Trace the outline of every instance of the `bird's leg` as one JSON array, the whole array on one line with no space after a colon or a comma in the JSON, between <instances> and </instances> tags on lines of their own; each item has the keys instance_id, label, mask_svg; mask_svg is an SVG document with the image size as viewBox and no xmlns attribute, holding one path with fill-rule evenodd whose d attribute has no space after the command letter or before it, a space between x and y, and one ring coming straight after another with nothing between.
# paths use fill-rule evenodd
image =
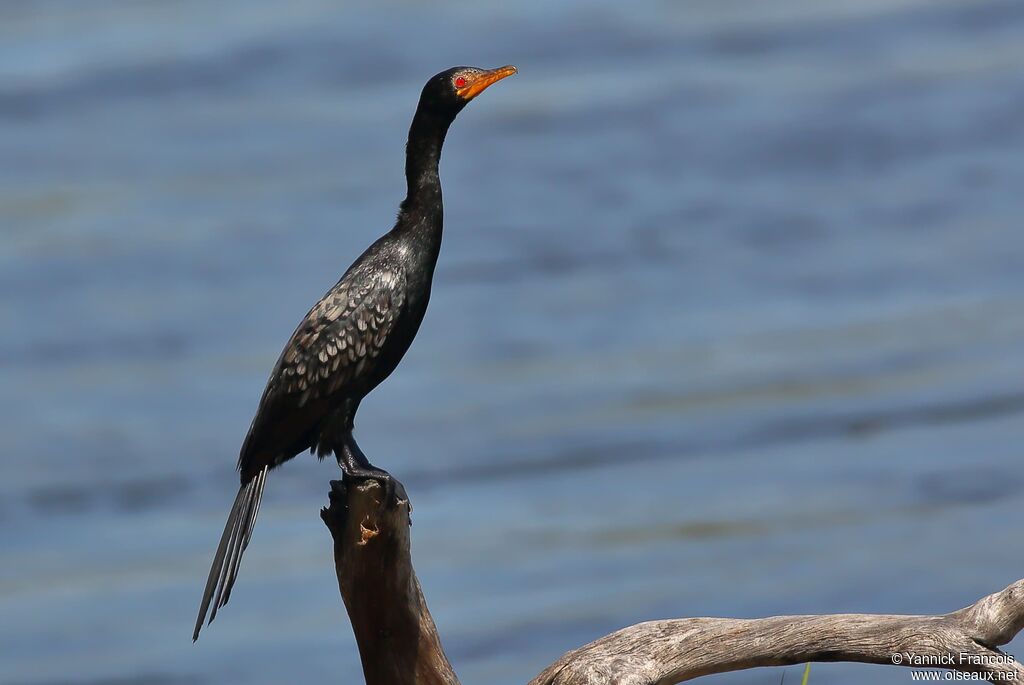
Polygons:
<instances>
[{"instance_id":1,"label":"bird's leg","mask_svg":"<svg viewBox=\"0 0 1024 685\"><path fill-rule=\"evenodd\" d=\"M335 451L338 462L347 477L356 480L374 480L379 483L384 490L385 500L389 506L395 506L400 501L410 502L403 484L386 471L372 465L354 440L353 436L349 433L340 449Z\"/></svg>"}]
</instances>

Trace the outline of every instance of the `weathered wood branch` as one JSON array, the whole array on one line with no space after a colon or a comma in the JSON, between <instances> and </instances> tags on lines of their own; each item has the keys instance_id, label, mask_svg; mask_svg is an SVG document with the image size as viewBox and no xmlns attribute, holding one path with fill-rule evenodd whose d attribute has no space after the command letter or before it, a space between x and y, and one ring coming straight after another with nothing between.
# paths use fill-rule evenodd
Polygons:
<instances>
[{"instance_id":1,"label":"weathered wood branch","mask_svg":"<svg viewBox=\"0 0 1024 685\"><path fill-rule=\"evenodd\" d=\"M1024 578L956 612L934 616L846 614L811 616L784 616L756 619L692 618L652 621L625 628L565 654L531 681L529 685L668 685L715 673L767 666L780 666L811 662L849 661L919 668L938 668L987 674L992 681L1024 683L1024 665L998 650L1024 628ZM356 636L367 685L459 685L445 654L412 566L410 551L408 502L403 500L385 506L383 489L373 481L344 485L337 481L332 483L331 504L321 515L334 537L336 569L340 588Z\"/></svg>"},{"instance_id":2,"label":"weathered wood branch","mask_svg":"<svg viewBox=\"0 0 1024 685\"><path fill-rule=\"evenodd\" d=\"M828 661L846 661L999 674L999 681L1024 682L1024 666L995 648L1008 642L1024 627L1024 579L957 612L938 616L916 616L849 614L810 616L784 616L756 619L698 618L652 621L625 628L568 653L546 669L530 685L658 684L667 685L715 673L759 667Z\"/></svg>"}]
</instances>

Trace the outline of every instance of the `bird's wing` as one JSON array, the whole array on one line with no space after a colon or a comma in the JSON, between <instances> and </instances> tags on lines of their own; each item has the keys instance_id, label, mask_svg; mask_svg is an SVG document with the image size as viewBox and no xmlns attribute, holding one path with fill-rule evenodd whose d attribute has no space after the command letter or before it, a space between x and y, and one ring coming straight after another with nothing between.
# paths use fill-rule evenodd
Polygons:
<instances>
[{"instance_id":1,"label":"bird's wing","mask_svg":"<svg viewBox=\"0 0 1024 685\"><path fill-rule=\"evenodd\" d=\"M301 432L321 417L320 402L346 387L362 380L383 348L399 317L405 303L405 274L400 268L390 268L346 275L312 308L291 336L275 366L240 454L239 467L244 473L263 466L261 460L277 458L260 444L273 433L269 442L281 449L302 436L288 434ZM280 455L286 459L292 454Z\"/></svg>"},{"instance_id":2,"label":"bird's wing","mask_svg":"<svg viewBox=\"0 0 1024 685\"><path fill-rule=\"evenodd\" d=\"M374 272L365 279L354 279L351 283L340 282L312 309L297 329L282 353L271 379L271 393L294 398L299 408L311 400L327 396L360 377L372 360L380 354L404 304L404 276L399 269Z\"/></svg>"}]
</instances>

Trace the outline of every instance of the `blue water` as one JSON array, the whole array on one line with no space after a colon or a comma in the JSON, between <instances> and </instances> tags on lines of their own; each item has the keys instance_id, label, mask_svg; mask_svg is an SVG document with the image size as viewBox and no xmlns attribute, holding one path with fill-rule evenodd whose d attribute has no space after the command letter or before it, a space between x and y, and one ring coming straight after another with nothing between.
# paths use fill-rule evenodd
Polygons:
<instances>
[{"instance_id":1,"label":"blue water","mask_svg":"<svg viewBox=\"0 0 1024 685\"><path fill-rule=\"evenodd\" d=\"M403 191L403 139L423 80L451 64L518 65L521 73L487 92L459 116L444 151L446 234L430 312L400 370L363 404L357 436L371 458L403 479L415 504L414 558L450 657L466 684L522 684L565 651L629 623L660 617L855 611L925 613L952 611L1023 576L1024 403L1024 5L1017 0L696 1L471 3L201 2L10 0L0 4L0 580L0 681L22 685L360 682L359 660L334 580L329 536L317 516L337 467L304 456L275 473L232 601L195 647L189 637L208 564L237 484L233 463L270 367L298 318L367 244L390 226ZM812 683L906 683L907 671L860 665L816 665ZM729 684L779 683L780 672L752 671L708 679Z\"/></svg>"}]
</instances>

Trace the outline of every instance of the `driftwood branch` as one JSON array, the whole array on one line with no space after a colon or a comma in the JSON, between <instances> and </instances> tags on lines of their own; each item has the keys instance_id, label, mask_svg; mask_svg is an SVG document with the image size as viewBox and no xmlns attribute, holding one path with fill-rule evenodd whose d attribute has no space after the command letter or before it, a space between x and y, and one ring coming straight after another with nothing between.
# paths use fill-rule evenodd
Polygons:
<instances>
[{"instance_id":1,"label":"driftwood branch","mask_svg":"<svg viewBox=\"0 0 1024 685\"><path fill-rule=\"evenodd\" d=\"M989 682L1024 682L1024 665L998 650L1024 628L1024 579L955 612L935 616L911 616L854 614L773 617L757 619L689 618L646 622L625 628L565 654L531 681L531 685L669 685L709 674L766 666L845 661L895 665L920 669L938 668L983 674ZM333 536L338 583L356 635L367 685L458 685L458 681L442 647L411 562L408 501L384 503L384 490L374 482L348 483L332 482L331 504L321 514Z\"/></svg>"},{"instance_id":2,"label":"driftwood branch","mask_svg":"<svg viewBox=\"0 0 1024 685\"><path fill-rule=\"evenodd\" d=\"M532 681L530 685L665 684L676 683L709 674L767 666L780 666L809 662L846 661L999 674L998 681L1024 682L1024 666L995 648L1010 641L1024 626L1024 580L959 611L939 616L915 616L848 614L812 616L784 616L756 619L697 618L654 621L628 627L564 655Z\"/></svg>"}]
</instances>

